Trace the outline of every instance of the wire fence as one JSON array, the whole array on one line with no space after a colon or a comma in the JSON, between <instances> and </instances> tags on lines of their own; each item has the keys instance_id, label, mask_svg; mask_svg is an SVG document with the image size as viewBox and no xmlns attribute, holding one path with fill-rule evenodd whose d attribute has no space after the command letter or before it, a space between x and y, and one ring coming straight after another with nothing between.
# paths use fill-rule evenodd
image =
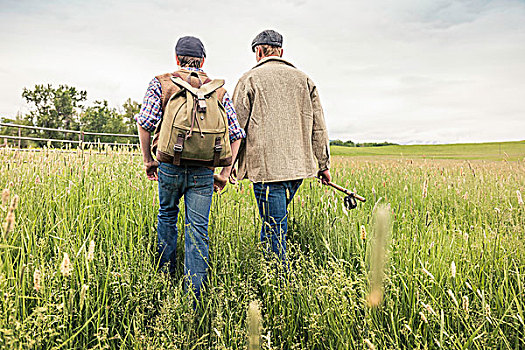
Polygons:
<instances>
[{"instance_id":1,"label":"wire fence","mask_svg":"<svg viewBox=\"0 0 525 350\"><path fill-rule=\"evenodd\" d=\"M24 125L0 122L0 127L12 128L17 129L18 133L17 135L8 135L0 134L0 139L4 140L0 147L8 147L8 140L19 141L12 145L21 149L22 147L22 141L33 141L45 143L56 143L76 145L82 148L92 146L90 145L111 146L126 146L135 148L139 148L139 144L135 142L133 143L89 141L85 141L85 136L112 137L138 139L138 135L126 134L116 134L108 133L90 132L74 130L39 127ZM79 137L75 139L67 139L49 138L26 136L22 136L22 129L27 129L35 131L46 131L67 134L75 134Z\"/></svg>"}]
</instances>

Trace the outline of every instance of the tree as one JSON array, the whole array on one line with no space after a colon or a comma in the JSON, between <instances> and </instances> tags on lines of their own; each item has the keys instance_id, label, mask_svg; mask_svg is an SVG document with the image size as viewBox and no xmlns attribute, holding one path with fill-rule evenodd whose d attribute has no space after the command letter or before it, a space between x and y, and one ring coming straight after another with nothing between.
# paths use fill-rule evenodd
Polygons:
<instances>
[{"instance_id":1,"label":"tree","mask_svg":"<svg viewBox=\"0 0 525 350\"><path fill-rule=\"evenodd\" d=\"M93 106L87 107L81 117L81 129L87 131L105 133L123 133L127 131L126 126L123 121L122 115L117 112L115 108L109 108L107 100L95 101ZM93 142L99 140L102 142L112 142L116 141L114 137L102 137L90 135L86 135L84 140ZM122 140L117 140L121 142L126 142Z\"/></svg>"},{"instance_id":2,"label":"tree","mask_svg":"<svg viewBox=\"0 0 525 350\"><path fill-rule=\"evenodd\" d=\"M66 85L60 85L56 89L50 84L45 85L36 85L32 90L24 88L22 96L28 104L33 106L26 118L34 126L50 128L79 130L79 115L83 108L82 102L86 101L87 95L87 91L79 91L74 87L70 87ZM47 138L56 138L56 133L49 131L40 131L39 136ZM65 134L63 138L73 139L75 136L71 134Z\"/></svg>"},{"instance_id":3,"label":"tree","mask_svg":"<svg viewBox=\"0 0 525 350\"><path fill-rule=\"evenodd\" d=\"M131 134L137 134L137 125L134 119L134 116L139 113L141 108L141 104L128 98L123 104L121 113L124 125L125 125L127 130L126 133Z\"/></svg>"}]
</instances>

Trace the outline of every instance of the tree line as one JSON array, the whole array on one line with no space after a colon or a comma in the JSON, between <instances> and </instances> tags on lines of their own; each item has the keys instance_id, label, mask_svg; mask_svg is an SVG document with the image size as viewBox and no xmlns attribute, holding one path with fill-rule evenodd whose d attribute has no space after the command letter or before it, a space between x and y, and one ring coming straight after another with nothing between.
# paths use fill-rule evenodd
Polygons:
<instances>
[{"instance_id":1,"label":"tree line","mask_svg":"<svg viewBox=\"0 0 525 350\"><path fill-rule=\"evenodd\" d=\"M107 100L96 100L92 105L86 105L87 97L87 92L67 85L59 85L57 88L49 84L46 85L35 85L34 89L23 88L22 97L29 106L29 113L24 115L19 113L15 118L0 118L1 122L40 127L78 131L120 134L136 134L136 124L133 117L140 111L141 104L128 98L120 108L109 107ZM22 136L51 139L78 140L78 134L62 133L54 131L21 129ZM84 142L99 142L137 143L134 139L119 137L85 135ZM0 135L18 136L18 130L13 128L0 127ZM22 143L25 147L29 145L42 146L47 142L36 142L23 140Z\"/></svg>"},{"instance_id":2,"label":"tree line","mask_svg":"<svg viewBox=\"0 0 525 350\"><path fill-rule=\"evenodd\" d=\"M330 145L338 146L353 147L376 147L392 145L397 145L396 143L384 142L375 142L357 143L353 143L355 142L348 140L349 141L334 140L330 140Z\"/></svg>"}]
</instances>

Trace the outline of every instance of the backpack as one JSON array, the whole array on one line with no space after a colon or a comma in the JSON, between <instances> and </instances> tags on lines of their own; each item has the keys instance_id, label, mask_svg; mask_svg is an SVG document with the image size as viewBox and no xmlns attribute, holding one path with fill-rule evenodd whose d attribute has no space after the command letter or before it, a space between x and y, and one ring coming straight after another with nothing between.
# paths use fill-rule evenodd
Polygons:
<instances>
[{"instance_id":1,"label":"backpack","mask_svg":"<svg viewBox=\"0 0 525 350\"><path fill-rule=\"evenodd\" d=\"M231 165L232 159L226 110L217 96L217 90L224 85L224 80L212 80L197 87L192 86L190 82L191 75L199 76L193 73L188 76L186 81L179 76L171 77L172 82L180 89L172 94L165 107L163 117L156 130L151 151L156 155L157 160L178 165L188 165L222 167Z\"/></svg>"}]
</instances>

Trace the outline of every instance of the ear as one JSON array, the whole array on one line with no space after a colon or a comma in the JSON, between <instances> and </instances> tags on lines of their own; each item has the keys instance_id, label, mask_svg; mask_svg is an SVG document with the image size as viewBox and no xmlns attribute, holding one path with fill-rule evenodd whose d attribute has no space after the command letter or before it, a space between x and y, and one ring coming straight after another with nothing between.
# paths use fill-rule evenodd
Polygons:
<instances>
[{"instance_id":1,"label":"ear","mask_svg":"<svg viewBox=\"0 0 525 350\"><path fill-rule=\"evenodd\" d=\"M205 60L204 56L201 63L201 64L199 68L202 68L204 64Z\"/></svg>"},{"instance_id":2,"label":"ear","mask_svg":"<svg viewBox=\"0 0 525 350\"><path fill-rule=\"evenodd\" d=\"M260 46L256 46L256 50L255 53L257 61L258 61L263 58L262 49Z\"/></svg>"},{"instance_id":3,"label":"ear","mask_svg":"<svg viewBox=\"0 0 525 350\"><path fill-rule=\"evenodd\" d=\"M180 63L179 58L176 54L176 62L179 67L180 65Z\"/></svg>"},{"instance_id":4,"label":"ear","mask_svg":"<svg viewBox=\"0 0 525 350\"><path fill-rule=\"evenodd\" d=\"M282 57L283 55L284 50L282 48L280 49L280 53L279 57Z\"/></svg>"}]
</instances>

